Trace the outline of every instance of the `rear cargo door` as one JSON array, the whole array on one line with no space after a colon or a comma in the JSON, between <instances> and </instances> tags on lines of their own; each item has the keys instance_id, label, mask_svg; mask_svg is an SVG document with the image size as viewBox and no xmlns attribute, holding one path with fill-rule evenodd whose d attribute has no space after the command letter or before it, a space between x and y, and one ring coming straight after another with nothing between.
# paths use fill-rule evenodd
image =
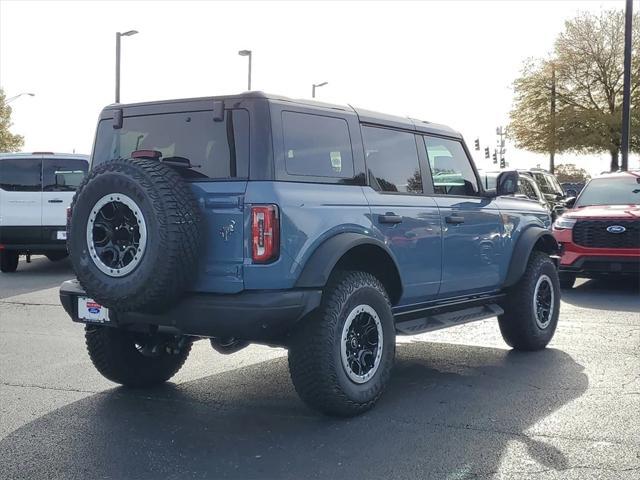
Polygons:
<instances>
[{"instance_id":1,"label":"rear cargo door","mask_svg":"<svg viewBox=\"0 0 640 480\"><path fill-rule=\"evenodd\" d=\"M100 122L93 154L92 165L114 158L129 158L136 150L151 150L159 153L159 160L174 167L192 189L202 213L204 236L196 280L191 289L198 292L217 293L234 293L243 290L244 234L244 198L249 172L249 110L241 108L226 109L222 112L214 112L214 102L210 102L207 109L185 109L189 106L178 103L162 105L161 113L152 113L133 107L124 107L122 125L115 129L113 119L105 119Z\"/></svg>"},{"instance_id":2,"label":"rear cargo door","mask_svg":"<svg viewBox=\"0 0 640 480\"><path fill-rule=\"evenodd\" d=\"M202 209L204 224L204 239L195 291L225 293L236 293L244 289L243 275L244 249L244 197L247 185L247 181L234 181L230 182L198 182L191 185L192 189Z\"/></svg>"},{"instance_id":3,"label":"rear cargo door","mask_svg":"<svg viewBox=\"0 0 640 480\"><path fill-rule=\"evenodd\" d=\"M45 242L56 240L66 240L66 210L70 205L77 188L86 175L88 167L88 161L81 159L49 158L44 158L42 168L43 189L42 196L42 212L43 238Z\"/></svg>"},{"instance_id":4,"label":"rear cargo door","mask_svg":"<svg viewBox=\"0 0 640 480\"><path fill-rule=\"evenodd\" d=\"M0 163L0 244L37 244L41 242L42 189L41 182L41 158L1 158Z\"/></svg>"}]
</instances>

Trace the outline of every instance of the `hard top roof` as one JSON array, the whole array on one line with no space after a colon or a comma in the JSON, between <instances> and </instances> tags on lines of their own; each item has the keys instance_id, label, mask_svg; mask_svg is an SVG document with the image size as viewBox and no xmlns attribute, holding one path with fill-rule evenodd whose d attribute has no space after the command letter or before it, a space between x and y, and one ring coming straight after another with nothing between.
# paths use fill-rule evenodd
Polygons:
<instances>
[{"instance_id":1,"label":"hard top roof","mask_svg":"<svg viewBox=\"0 0 640 480\"><path fill-rule=\"evenodd\" d=\"M407 129L421 132L447 136L462 139L461 134L448 126L416 119L391 115L372 111L349 105L340 105L305 99L294 99L279 95L269 94L259 91L251 91L233 95L176 99L124 104L110 104L104 110L112 110L125 107L134 107L155 106L165 104L187 103L200 104L217 100L230 101L240 101L254 99L263 99L274 102L288 103L308 107L315 107L356 113L363 123Z\"/></svg>"}]
</instances>

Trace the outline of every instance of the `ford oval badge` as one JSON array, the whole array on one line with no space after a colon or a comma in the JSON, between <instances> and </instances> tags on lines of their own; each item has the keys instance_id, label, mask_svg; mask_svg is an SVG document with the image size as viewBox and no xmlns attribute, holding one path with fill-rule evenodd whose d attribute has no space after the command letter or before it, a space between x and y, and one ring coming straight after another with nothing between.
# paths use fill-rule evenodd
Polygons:
<instances>
[{"instance_id":1,"label":"ford oval badge","mask_svg":"<svg viewBox=\"0 0 640 480\"><path fill-rule=\"evenodd\" d=\"M623 226L619 225L611 225L606 228L606 230L610 233L616 234L620 233L624 233L626 230L627 229Z\"/></svg>"}]
</instances>

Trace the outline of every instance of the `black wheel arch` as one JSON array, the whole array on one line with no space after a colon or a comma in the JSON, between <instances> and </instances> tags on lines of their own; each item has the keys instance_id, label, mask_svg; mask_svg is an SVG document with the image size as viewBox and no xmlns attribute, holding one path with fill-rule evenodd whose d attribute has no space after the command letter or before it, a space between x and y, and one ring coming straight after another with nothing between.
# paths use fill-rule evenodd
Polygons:
<instances>
[{"instance_id":1,"label":"black wheel arch","mask_svg":"<svg viewBox=\"0 0 640 480\"><path fill-rule=\"evenodd\" d=\"M560 251L560 247L550 231L542 227L532 226L522 232L513 250L511 259L504 284L504 287L509 287L517 283L524 273L526 269L530 256L533 251L541 251L551 256L554 260L557 267L557 256Z\"/></svg>"},{"instance_id":2,"label":"black wheel arch","mask_svg":"<svg viewBox=\"0 0 640 480\"><path fill-rule=\"evenodd\" d=\"M397 303L402 294L402 282L397 263L387 246L380 240L360 233L352 232L344 232L329 238L317 247L305 264L299 276L295 286L299 288L313 288L324 287L328 282L333 272L340 270L360 270L368 272L377 277L383 284L390 298L392 305Z\"/></svg>"}]
</instances>

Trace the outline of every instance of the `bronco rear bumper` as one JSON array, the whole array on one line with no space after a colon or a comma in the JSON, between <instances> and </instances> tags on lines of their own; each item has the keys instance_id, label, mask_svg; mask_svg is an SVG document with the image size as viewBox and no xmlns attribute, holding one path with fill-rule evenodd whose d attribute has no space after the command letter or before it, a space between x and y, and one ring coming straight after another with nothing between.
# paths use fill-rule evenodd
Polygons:
<instances>
[{"instance_id":1,"label":"bronco rear bumper","mask_svg":"<svg viewBox=\"0 0 640 480\"><path fill-rule=\"evenodd\" d=\"M151 314L147 313L110 311L108 321L101 324L114 327L139 329L140 328L159 327L174 330L181 334L208 337L233 337L250 341L277 341L299 320L319 306L322 293L320 289L296 289L294 290L279 290L247 291L236 294L188 294L166 312ZM63 283L60 288L60 301L73 321L81 323L93 323L78 317L78 298L87 296L77 280L71 280Z\"/></svg>"}]
</instances>

